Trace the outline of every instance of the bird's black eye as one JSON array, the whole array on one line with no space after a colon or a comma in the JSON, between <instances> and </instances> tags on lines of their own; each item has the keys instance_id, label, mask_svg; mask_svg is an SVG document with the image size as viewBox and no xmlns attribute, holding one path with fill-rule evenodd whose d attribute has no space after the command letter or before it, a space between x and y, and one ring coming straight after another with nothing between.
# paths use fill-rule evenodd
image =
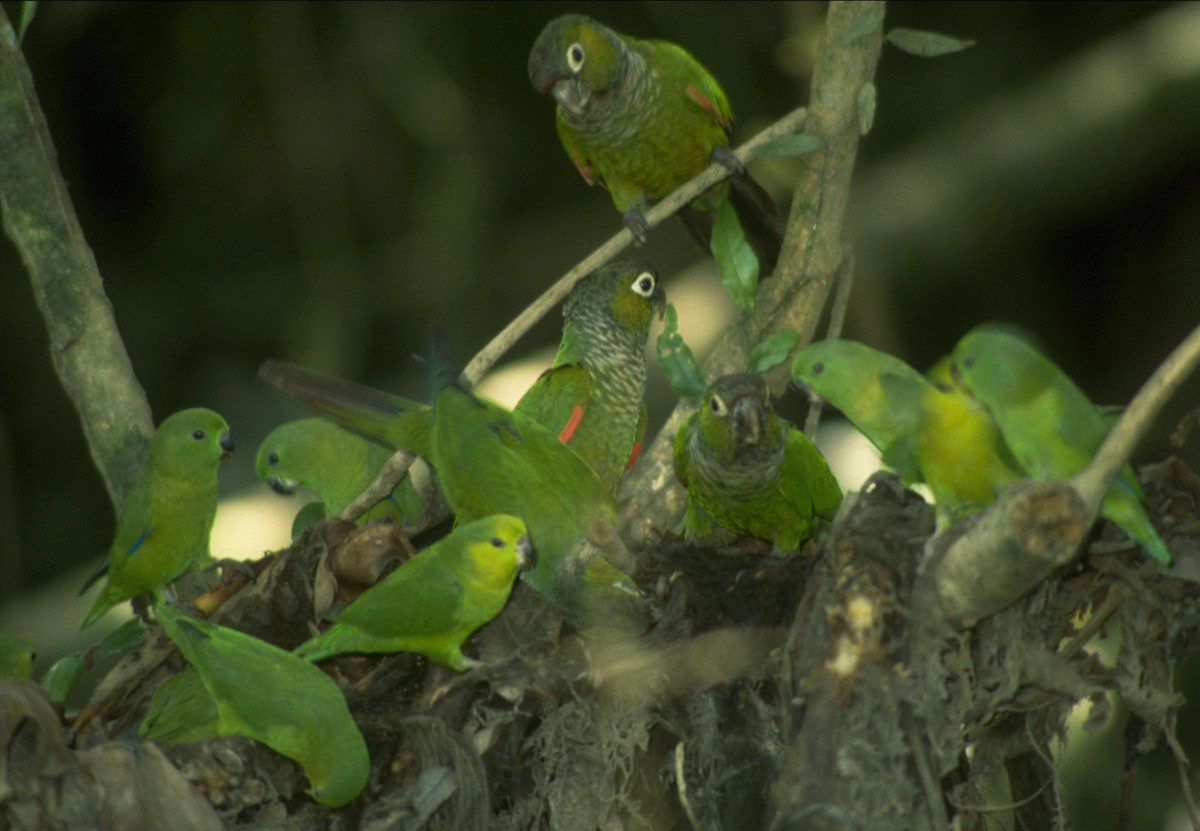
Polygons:
<instances>
[{"instance_id":1,"label":"bird's black eye","mask_svg":"<svg viewBox=\"0 0 1200 831\"><path fill-rule=\"evenodd\" d=\"M584 50L581 44L577 42L571 44L568 48L566 54L568 65L573 73L578 73L584 64L585 54Z\"/></svg>"},{"instance_id":2,"label":"bird's black eye","mask_svg":"<svg viewBox=\"0 0 1200 831\"><path fill-rule=\"evenodd\" d=\"M277 465L279 461L279 456L277 452L273 451L268 454L268 461L271 466Z\"/></svg>"},{"instance_id":3,"label":"bird's black eye","mask_svg":"<svg viewBox=\"0 0 1200 831\"><path fill-rule=\"evenodd\" d=\"M822 374L824 370L823 362L816 362L812 367L811 371L813 376L816 376Z\"/></svg>"},{"instance_id":4,"label":"bird's black eye","mask_svg":"<svg viewBox=\"0 0 1200 831\"><path fill-rule=\"evenodd\" d=\"M200 441L206 438L206 432L201 429L196 429L192 434L192 436L195 440Z\"/></svg>"},{"instance_id":5,"label":"bird's black eye","mask_svg":"<svg viewBox=\"0 0 1200 831\"><path fill-rule=\"evenodd\" d=\"M715 395L710 398L709 403L710 408L713 413L719 416L725 416L727 412L727 408L725 403L719 396Z\"/></svg>"},{"instance_id":6,"label":"bird's black eye","mask_svg":"<svg viewBox=\"0 0 1200 831\"><path fill-rule=\"evenodd\" d=\"M634 292L643 297L649 298L653 295L656 285L656 280L654 275L649 272L642 272L636 278L631 287Z\"/></svg>"},{"instance_id":7,"label":"bird's black eye","mask_svg":"<svg viewBox=\"0 0 1200 831\"><path fill-rule=\"evenodd\" d=\"M495 537L490 540L491 545L496 548L503 548L505 544L503 540L499 537Z\"/></svg>"}]
</instances>

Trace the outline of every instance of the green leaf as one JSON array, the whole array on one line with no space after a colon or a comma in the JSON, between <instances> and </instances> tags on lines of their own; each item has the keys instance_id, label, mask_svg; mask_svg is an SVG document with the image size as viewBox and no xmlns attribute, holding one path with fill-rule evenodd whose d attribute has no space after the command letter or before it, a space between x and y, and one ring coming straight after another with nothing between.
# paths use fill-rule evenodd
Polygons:
<instances>
[{"instance_id":1,"label":"green leaf","mask_svg":"<svg viewBox=\"0 0 1200 831\"><path fill-rule=\"evenodd\" d=\"M673 305L668 303L665 312L665 326L657 341L657 351L660 365L672 389L682 397L701 399L707 389L707 385L691 351L678 330L678 317Z\"/></svg>"},{"instance_id":2,"label":"green leaf","mask_svg":"<svg viewBox=\"0 0 1200 831\"><path fill-rule=\"evenodd\" d=\"M22 4L20 17L17 34L18 44L22 43L27 30L32 22L37 10L38 4L37 0L26 0Z\"/></svg>"},{"instance_id":3,"label":"green leaf","mask_svg":"<svg viewBox=\"0 0 1200 831\"><path fill-rule=\"evenodd\" d=\"M743 232L732 204L727 198L721 204L716 213L713 226L710 247L718 265L720 278L736 304L749 314L753 312L759 276L759 263Z\"/></svg>"},{"instance_id":4,"label":"green leaf","mask_svg":"<svg viewBox=\"0 0 1200 831\"><path fill-rule=\"evenodd\" d=\"M56 661L45 674L41 681L41 685L53 702L63 704L78 681L88 667L89 663L83 652L75 652Z\"/></svg>"},{"instance_id":5,"label":"green leaf","mask_svg":"<svg viewBox=\"0 0 1200 831\"><path fill-rule=\"evenodd\" d=\"M776 157L791 157L804 155L819 149L821 145L820 139L815 136L804 134L794 134L769 141L760 146L757 153L761 155Z\"/></svg>"},{"instance_id":6,"label":"green leaf","mask_svg":"<svg viewBox=\"0 0 1200 831\"><path fill-rule=\"evenodd\" d=\"M144 640L145 630L140 619L133 617L111 632L101 641L96 650L97 659L104 660L113 657L122 657L140 646Z\"/></svg>"},{"instance_id":7,"label":"green leaf","mask_svg":"<svg viewBox=\"0 0 1200 831\"><path fill-rule=\"evenodd\" d=\"M934 32L900 28L889 31L885 37L887 41L901 50L917 56L931 58L962 51L973 46L975 41L967 39L961 39Z\"/></svg>"},{"instance_id":8,"label":"green leaf","mask_svg":"<svg viewBox=\"0 0 1200 831\"><path fill-rule=\"evenodd\" d=\"M872 127L875 115L877 90L874 84L868 82L860 90L857 103L860 135L865 137Z\"/></svg>"},{"instance_id":9,"label":"green leaf","mask_svg":"<svg viewBox=\"0 0 1200 831\"><path fill-rule=\"evenodd\" d=\"M15 679L26 680L32 676L33 666L37 651L34 643L15 635L0 632L0 679Z\"/></svg>"},{"instance_id":10,"label":"green leaf","mask_svg":"<svg viewBox=\"0 0 1200 831\"><path fill-rule=\"evenodd\" d=\"M799 341L798 333L788 329L781 329L766 339L758 343L750 350L749 361L750 372L760 374L781 364L786 360Z\"/></svg>"}]
</instances>

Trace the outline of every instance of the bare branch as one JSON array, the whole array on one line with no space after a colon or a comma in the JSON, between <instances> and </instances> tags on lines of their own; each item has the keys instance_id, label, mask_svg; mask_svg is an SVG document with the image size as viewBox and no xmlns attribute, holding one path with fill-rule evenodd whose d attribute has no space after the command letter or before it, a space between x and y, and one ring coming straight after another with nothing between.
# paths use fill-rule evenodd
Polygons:
<instances>
[{"instance_id":1,"label":"bare branch","mask_svg":"<svg viewBox=\"0 0 1200 831\"><path fill-rule=\"evenodd\" d=\"M48 328L51 356L66 393L78 411L89 449L115 506L119 506L130 491L143 464L153 426L149 405L135 376L114 319L92 251L85 240L57 162L55 149L34 89L32 78L7 17L0 9L0 169L0 198L5 230L18 249L28 271L36 300Z\"/></svg>"}]
</instances>

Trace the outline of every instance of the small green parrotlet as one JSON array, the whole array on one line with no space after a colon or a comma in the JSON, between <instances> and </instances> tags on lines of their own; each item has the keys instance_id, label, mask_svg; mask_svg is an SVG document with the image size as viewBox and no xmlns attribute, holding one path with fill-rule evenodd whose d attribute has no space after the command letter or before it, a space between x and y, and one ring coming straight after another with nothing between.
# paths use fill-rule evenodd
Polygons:
<instances>
[{"instance_id":1,"label":"small green parrotlet","mask_svg":"<svg viewBox=\"0 0 1200 831\"><path fill-rule=\"evenodd\" d=\"M515 412L551 431L588 463L605 484L615 491L628 467L637 459L645 429L645 350L653 317L665 308L665 296L653 267L633 259L612 262L580 280L569 294L563 306L564 324L556 359L516 404ZM267 362L260 373L266 381L292 394L346 428L390 446L408 449L432 463L430 407L408 399L371 390L359 401L356 397L364 388L286 364Z\"/></svg>"},{"instance_id":2,"label":"small green parrotlet","mask_svg":"<svg viewBox=\"0 0 1200 831\"><path fill-rule=\"evenodd\" d=\"M259 742L302 765L311 784L313 799L331 808L351 802L367 784L370 768L368 750L336 682L318 668L291 653L238 631L189 617L161 601L155 605L158 620L197 673L203 691L187 676L165 683L156 696L165 700L152 704L140 731L181 741L208 736L241 735ZM197 724L184 724L184 718L197 720Z\"/></svg>"},{"instance_id":3,"label":"small green parrotlet","mask_svg":"<svg viewBox=\"0 0 1200 831\"><path fill-rule=\"evenodd\" d=\"M974 328L956 345L951 357L954 372L966 388L987 408L1016 459L1031 477L1039 481L1069 478L1086 468L1112 427L1110 421L1056 365L1017 335L992 324ZM1144 495L1131 467L1125 464L1101 506L1101 515L1118 525L1155 560L1167 566L1172 562L1170 553L1145 511Z\"/></svg>"},{"instance_id":4,"label":"small green parrotlet","mask_svg":"<svg viewBox=\"0 0 1200 831\"><path fill-rule=\"evenodd\" d=\"M450 535L424 549L365 592L337 615L337 622L321 635L297 647L295 655L314 662L342 653L416 652L460 672L471 664L460 649L467 636L499 614L507 601L518 573L532 566L535 558L524 521L501 513L458 526Z\"/></svg>"},{"instance_id":5,"label":"small green parrotlet","mask_svg":"<svg viewBox=\"0 0 1200 831\"><path fill-rule=\"evenodd\" d=\"M234 450L226 420L209 409L195 408L174 413L161 423L150 443L148 459L139 479L119 512L115 537L109 552L106 584L79 628L87 628L110 608L126 600L148 593L159 597L165 586L193 567L209 560L209 537L218 504L218 464Z\"/></svg>"},{"instance_id":6,"label":"small green parrotlet","mask_svg":"<svg viewBox=\"0 0 1200 831\"><path fill-rule=\"evenodd\" d=\"M896 470L905 484L926 482L936 501L939 527L944 527L994 501L1000 487L1023 476L990 416L950 375L948 361L942 361L925 377L899 359L851 340L827 340L814 343L797 353L791 369L794 379L807 385L844 414L882 453L884 462Z\"/></svg>"},{"instance_id":7,"label":"small green parrotlet","mask_svg":"<svg viewBox=\"0 0 1200 831\"><path fill-rule=\"evenodd\" d=\"M693 202L692 211L681 214L693 235L708 248L713 212L729 195L747 237L755 248L764 274L773 270L783 233L776 207L761 186L748 176L729 148L732 115L727 96L712 75L685 49L667 41L637 39L621 35L585 16L568 13L549 22L537 38L529 56L528 72L533 88L557 100L557 128L562 144L586 183L605 186L634 236L644 242L648 228L643 212L717 160L735 173L731 184L723 182Z\"/></svg>"},{"instance_id":8,"label":"small green parrotlet","mask_svg":"<svg viewBox=\"0 0 1200 831\"><path fill-rule=\"evenodd\" d=\"M258 475L279 493L290 494L301 486L316 494L324 503L326 516L336 516L370 484L392 453L387 447L366 439L322 417L292 421L278 427L265 438L258 451L256 462ZM359 519L360 523L391 518L402 524L412 525L420 518L423 508L421 498L407 475L389 496L366 511Z\"/></svg>"},{"instance_id":9,"label":"small green parrotlet","mask_svg":"<svg viewBox=\"0 0 1200 831\"><path fill-rule=\"evenodd\" d=\"M839 486L821 453L803 433L778 417L770 405L767 387L758 375L734 373L712 382L698 411L687 418L676 433L674 448L675 473L688 490L687 537L699 543L724 543L732 534L750 536L773 542L776 553L789 554L831 521L843 497Z\"/></svg>"},{"instance_id":10,"label":"small green parrotlet","mask_svg":"<svg viewBox=\"0 0 1200 831\"><path fill-rule=\"evenodd\" d=\"M646 427L644 396L646 377L645 351L652 320L663 315L666 299L653 267L629 260L613 262L577 283L565 301L563 332L553 366L542 374L514 408L556 434L564 443L582 457L614 492L626 471L639 456Z\"/></svg>"}]
</instances>

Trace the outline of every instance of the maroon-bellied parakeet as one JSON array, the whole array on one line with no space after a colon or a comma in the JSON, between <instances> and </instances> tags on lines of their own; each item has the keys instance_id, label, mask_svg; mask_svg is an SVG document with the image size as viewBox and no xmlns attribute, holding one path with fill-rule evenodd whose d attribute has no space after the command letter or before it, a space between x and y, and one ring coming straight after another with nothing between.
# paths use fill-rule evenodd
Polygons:
<instances>
[{"instance_id":1,"label":"maroon-bellied parakeet","mask_svg":"<svg viewBox=\"0 0 1200 831\"><path fill-rule=\"evenodd\" d=\"M606 484L615 490L624 473L639 455L646 428L644 394L646 379L645 350L653 317L661 318L665 305L665 294L652 267L636 261L618 261L605 266L575 285L563 305L564 325L559 347L552 367L544 372L518 402L514 410L546 427L583 458Z\"/></svg>"},{"instance_id":2,"label":"maroon-bellied parakeet","mask_svg":"<svg viewBox=\"0 0 1200 831\"><path fill-rule=\"evenodd\" d=\"M147 461L132 491L119 511L115 536L109 552L106 584L79 628L87 628L117 603L148 593L159 596L165 586L193 567L209 560L209 537L218 504L218 464L234 450L228 426L223 418L209 409L195 408L174 413L162 422L151 439Z\"/></svg>"},{"instance_id":3,"label":"maroon-bellied parakeet","mask_svg":"<svg viewBox=\"0 0 1200 831\"><path fill-rule=\"evenodd\" d=\"M557 100L557 128L562 144L585 181L605 187L634 235L643 242L648 229L643 211L704 170L715 159L739 174L704 193L680 216L703 247L709 248L713 212L729 196L748 240L754 247L764 274L773 271L783 234L776 207L762 187L747 175L729 148L732 114L728 99L718 82L688 51L671 42L626 37L581 14L566 14L549 21L535 41L528 60L528 75L535 89Z\"/></svg>"},{"instance_id":4,"label":"maroon-bellied parakeet","mask_svg":"<svg viewBox=\"0 0 1200 831\"><path fill-rule=\"evenodd\" d=\"M711 384L699 409L681 424L674 439L675 474L688 489L687 538L702 544L726 543L735 535L751 536L772 542L777 553L788 554L829 524L842 501L842 492L823 456L806 436L775 413L764 381L757 375L743 373L724 376Z\"/></svg>"}]
</instances>

